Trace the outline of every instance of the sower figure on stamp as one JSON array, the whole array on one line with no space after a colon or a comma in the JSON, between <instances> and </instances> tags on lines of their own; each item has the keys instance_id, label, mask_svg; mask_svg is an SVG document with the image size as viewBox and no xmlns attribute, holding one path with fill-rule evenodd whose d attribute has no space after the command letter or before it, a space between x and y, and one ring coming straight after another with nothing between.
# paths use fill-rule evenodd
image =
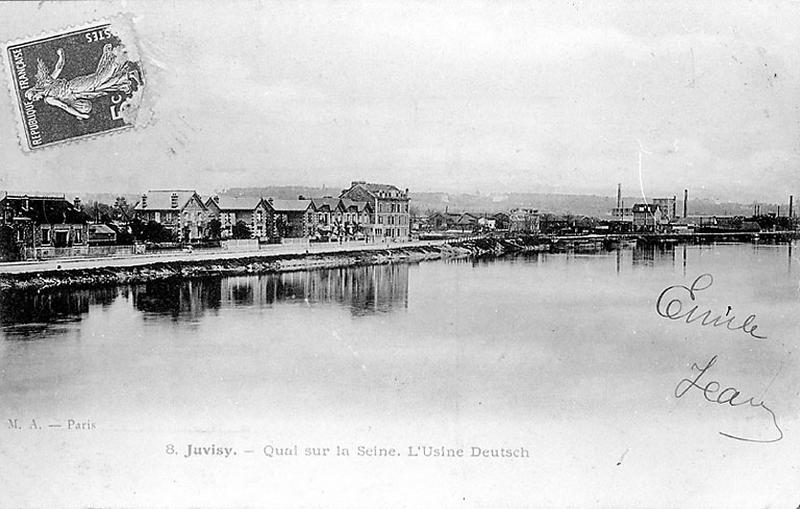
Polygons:
<instances>
[{"instance_id":1,"label":"sower figure on stamp","mask_svg":"<svg viewBox=\"0 0 800 509\"><path fill-rule=\"evenodd\" d=\"M38 64L36 76L36 84L24 94L28 101L36 101L44 99L47 104L58 107L80 119L88 119L92 108L91 99L115 92L130 93L134 87L134 83L131 79L129 66L130 62L120 56L115 48L110 44L105 44L95 73L76 77L68 81L59 77L64 65L64 51L60 47L57 51L58 60L51 74L42 60L38 60Z\"/></svg>"}]
</instances>

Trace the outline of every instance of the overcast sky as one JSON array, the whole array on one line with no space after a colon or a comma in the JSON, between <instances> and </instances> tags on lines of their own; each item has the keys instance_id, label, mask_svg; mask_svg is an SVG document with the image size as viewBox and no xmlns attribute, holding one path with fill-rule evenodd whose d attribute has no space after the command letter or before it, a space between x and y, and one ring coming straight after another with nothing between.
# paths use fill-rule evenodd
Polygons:
<instances>
[{"instance_id":1,"label":"overcast sky","mask_svg":"<svg viewBox=\"0 0 800 509\"><path fill-rule=\"evenodd\" d=\"M0 35L5 41L122 11L133 13L153 108L153 121L139 130L24 155L19 148L14 125L17 113L4 85L0 105L0 189L17 190L139 192L148 188L197 188L203 192L230 187L297 184L342 187L354 179L388 182L417 191L544 191L613 194L619 181L628 196L640 192L639 154L643 146L641 181L647 194L680 194L685 186L695 195L743 201L762 200L784 201L788 194L800 195L800 2L683 2L438 2L220 2L216 5L187 2L37 3L1 4Z\"/></svg>"}]
</instances>

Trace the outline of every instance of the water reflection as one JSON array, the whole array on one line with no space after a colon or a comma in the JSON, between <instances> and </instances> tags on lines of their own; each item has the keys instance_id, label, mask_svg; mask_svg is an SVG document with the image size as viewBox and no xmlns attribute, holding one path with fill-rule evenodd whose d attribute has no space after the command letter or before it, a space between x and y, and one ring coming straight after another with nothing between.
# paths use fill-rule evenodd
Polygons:
<instances>
[{"instance_id":1,"label":"water reflection","mask_svg":"<svg viewBox=\"0 0 800 509\"><path fill-rule=\"evenodd\" d=\"M292 302L307 304L332 303L348 308L354 316L408 308L410 264L390 264L385 265L330 269L255 276L243 276L184 281L165 281L122 287L36 292L0 292L0 329L4 336L25 339L49 335L62 331L72 322L80 321L95 306L107 306L119 300L143 314L145 319L171 318L177 321L197 322L206 314L215 314L221 309L237 307L263 307ZM698 259L707 251L716 249L714 245L641 244L632 249L620 248L613 252L601 251L598 256L613 256L613 269L618 275L623 266L644 267L670 265L687 275L687 258ZM515 257L497 260L489 259L472 260L466 259L452 260L445 263L481 266L498 262L514 263ZM791 273L793 246L791 242L787 248L773 245L752 246L753 250L787 249L787 272ZM546 263L549 257L571 256L531 253L521 257L527 262Z\"/></svg>"},{"instance_id":2,"label":"water reflection","mask_svg":"<svg viewBox=\"0 0 800 509\"><path fill-rule=\"evenodd\" d=\"M653 266L658 263L659 264L667 262L674 263L675 259L675 244L649 244L639 243L632 251L633 266Z\"/></svg>"},{"instance_id":3,"label":"water reflection","mask_svg":"<svg viewBox=\"0 0 800 509\"><path fill-rule=\"evenodd\" d=\"M408 304L408 292L409 264L392 264L349 268L341 268L317 271L295 272L266 276L248 276L230 277L220 280L220 300L223 307L239 306L270 305L282 301L295 301L313 303L333 302L349 307L354 314L362 314L377 311L386 311L398 308L406 308Z\"/></svg>"},{"instance_id":4,"label":"water reflection","mask_svg":"<svg viewBox=\"0 0 800 509\"><path fill-rule=\"evenodd\" d=\"M147 314L166 315L176 318L180 317L190 320L200 318L209 310L217 310L220 306L220 294L221 282L218 278L194 281L178 282L163 281L134 286L131 291L135 308Z\"/></svg>"},{"instance_id":5,"label":"water reflection","mask_svg":"<svg viewBox=\"0 0 800 509\"><path fill-rule=\"evenodd\" d=\"M0 324L7 336L22 337L47 331L56 333L55 325L80 320L94 306L106 306L119 299L131 302L134 308L149 318L166 316L180 321L196 321L210 313L216 313L219 309L240 306L270 306L279 302L333 303L348 307L355 316L408 307L409 264L382 265L253 276L245 276L183 281L162 281L132 286L43 292L0 292Z\"/></svg>"},{"instance_id":6,"label":"water reflection","mask_svg":"<svg viewBox=\"0 0 800 509\"><path fill-rule=\"evenodd\" d=\"M119 289L111 287L88 290L61 290L38 293L34 292L8 291L0 293L0 327L13 329L15 335L23 339L32 339L44 333L55 331L54 326L80 320L82 315L86 314L91 306L106 306L113 302L119 293Z\"/></svg>"}]
</instances>

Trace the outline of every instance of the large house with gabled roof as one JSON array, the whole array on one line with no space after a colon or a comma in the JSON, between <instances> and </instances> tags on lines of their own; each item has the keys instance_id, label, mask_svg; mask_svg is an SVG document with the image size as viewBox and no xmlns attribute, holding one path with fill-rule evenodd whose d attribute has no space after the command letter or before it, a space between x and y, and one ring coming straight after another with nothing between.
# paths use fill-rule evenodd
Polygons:
<instances>
[{"instance_id":1,"label":"large house with gabled roof","mask_svg":"<svg viewBox=\"0 0 800 509\"><path fill-rule=\"evenodd\" d=\"M274 237L287 238L294 238L309 237L313 235L314 231L314 209L312 201L307 199L289 200L282 200L270 198L267 201L272 208L274 215Z\"/></svg>"},{"instance_id":2,"label":"large house with gabled roof","mask_svg":"<svg viewBox=\"0 0 800 509\"><path fill-rule=\"evenodd\" d=\"M274 236L274 212L268 201L259 197L248 197L214 196L206 200L205 205L208 210L209 219L218 219L220 223L220 233L222 238L231 238L233 234L233 226L240 221L244 222L249 228L253 238L262 239L267 239Z\"/></svg>"},{"instance_id":3,"label":"large house with gabled roof","mask_svg":"<svg viewBox=\"0 0 800 509\"><path fill-rule=\"evenodd\" d=\"M151 190L141 195L141 199L134 207L134 211L137 218L145 222L153 221L160 224L172 232L176 241L187 242L201 240L206 236L208 223L208 210L201 198L195 190Z\"/></svg>"},{"instance_id":4,"label":"large house with gabled roof","mask_svg":"<svg viewBox=\"0 0 800 509\"><path fill-rule=\"evenodd\" d=\"M314 224L316 229L320 229L330 231L332 227L337 227L343 223L344 209L340 198L334 198L330 196L319 198L313 198L311 199L314 210Z\"/></svg>"}]
</instances>

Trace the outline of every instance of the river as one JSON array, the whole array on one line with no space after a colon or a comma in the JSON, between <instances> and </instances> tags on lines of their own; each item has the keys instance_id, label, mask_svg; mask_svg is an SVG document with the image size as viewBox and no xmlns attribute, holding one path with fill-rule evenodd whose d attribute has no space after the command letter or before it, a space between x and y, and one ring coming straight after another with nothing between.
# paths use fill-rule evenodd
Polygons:
<instances>
[{"instance_id":1,"label":"river","mask_svg":"<svg viewBox=\"0 0 800 509\"><path fill-rule=\"evenodd\" d=\"M0 476L12 505L60 506L66 493L76 506L240 506L249 505L351 507L356 499L366 507L781 507L796 506L800 456L798 398L800 383L796 350L800 309L799 268L791 245L720 244L701 246L646 247L590 254L535 254L490 260L425 262L31 294L0 294L0 455L11 468ZM656 298L669 285L690 285L701 274L713 275L713 286L698 292L694 303L740 322L753 313L761 340L741 331L665 319L656 312ZM777 415L774 424L763 406L710 403L697 388L675 397L678 383L717 356L703 379L740 390L740 401L762 402ZM466 458L410 457L407 452L419 445L465 451ZM235 449L236 456L185 457L190 444ZM470 457L474 449L528 451L530 458ZM401 457L358 457L358 448L397 449ZM303 458L304 447L331 448L326 457ZM779 435L776 443L741 442L719 433L766 441ZM265 455L265 451L291 451L296 444L301 456ZM8 419L18 419L20 429L9 429ZM335 456L336 445L352 454Z\"/></svg>"}]
</instances>

